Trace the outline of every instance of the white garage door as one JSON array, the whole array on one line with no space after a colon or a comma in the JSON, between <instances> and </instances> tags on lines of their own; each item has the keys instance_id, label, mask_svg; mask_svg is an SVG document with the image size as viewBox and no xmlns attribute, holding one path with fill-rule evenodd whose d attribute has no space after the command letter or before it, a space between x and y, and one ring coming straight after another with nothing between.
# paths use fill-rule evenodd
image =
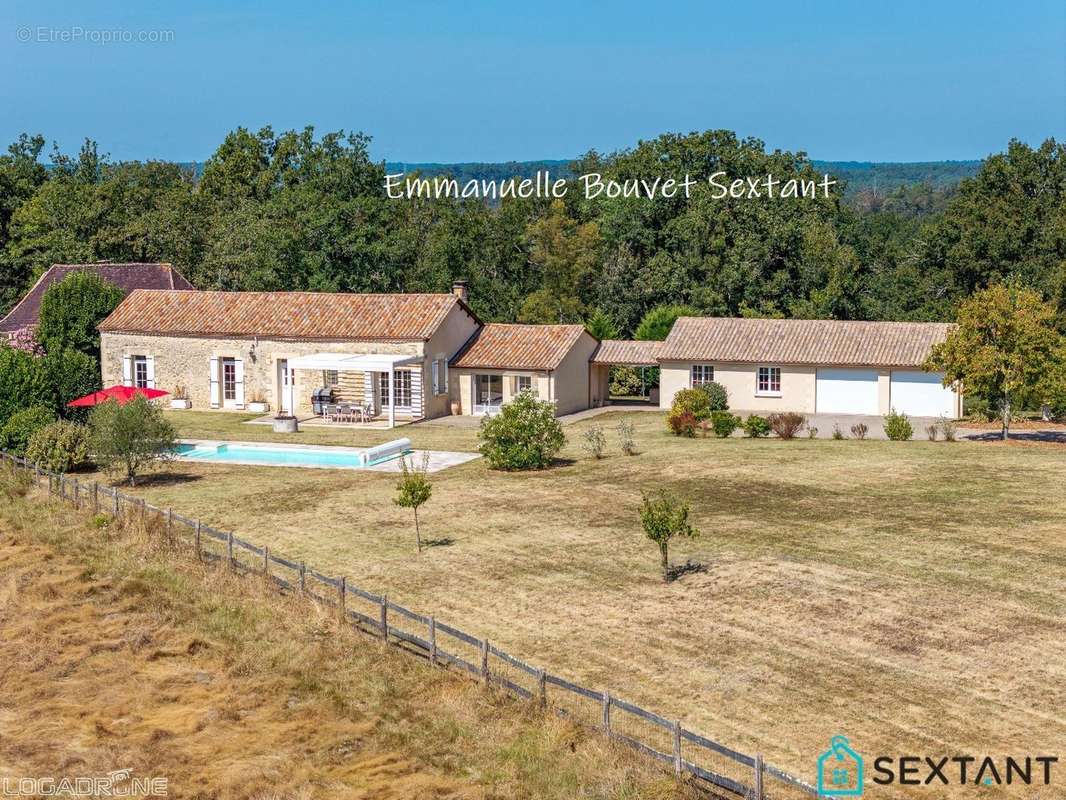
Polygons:
<instances>
[{"instance_id":1,"label":"white garage door","mask_svg":"<svg viewBox=\"0 0 1066 800\"><path fill-rule=\"evenodd\" d=\"M817 413L834 413L876 415L878 411L878 391L877 372L873 370L820 368L817 372L816 389L817 394L816 405Z\"/></svg>"},{"instance_id":2,"label":"white garage door","mask_svg":"<svg viewBox=\"0 0 1066 800\"><path fill-rule=\"evenodd\" d=\"M918 371L893 371L891 378L891 390L890 405L898 412L914 416L924 416L933 417L940 416L955 417L955 401L953 389L942 387L943 374Z\"/></svg>"}]
</instances>

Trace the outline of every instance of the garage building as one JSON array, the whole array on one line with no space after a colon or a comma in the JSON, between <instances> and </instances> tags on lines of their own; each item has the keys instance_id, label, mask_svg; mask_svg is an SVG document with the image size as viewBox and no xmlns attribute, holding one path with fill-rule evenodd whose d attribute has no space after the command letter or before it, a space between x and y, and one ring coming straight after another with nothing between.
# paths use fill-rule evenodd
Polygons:
<instances>
[{"instance_id":1,"label":"garage building","mask_svg":"<svg viewBox=\"0 0 1066 800\"><path fill-rule=\"evenodd\" d=\"M661 366L660 407L668 408L678 390L714 380L726 387L733 410L765 412L786 411L867 415L884 415L892 409L915 417L961 417L961 393L958 386L943 386L943 374L921 369L934 345L945 340L952 327L948 324L932 323L686 317L678 319L658 355Z\"/></svg>"}]
</instances>

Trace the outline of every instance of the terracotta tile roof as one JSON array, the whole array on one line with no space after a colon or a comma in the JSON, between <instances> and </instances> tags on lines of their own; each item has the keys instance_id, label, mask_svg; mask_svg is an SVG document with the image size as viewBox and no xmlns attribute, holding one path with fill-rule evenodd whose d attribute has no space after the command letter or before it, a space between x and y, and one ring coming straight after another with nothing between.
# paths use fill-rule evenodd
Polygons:
<instances>
[{"instance_id":1,"label":"terracotta tile roof","mask_svg":"<svg viewBox=\"0 0 1066 800\"><path fill-rule=\"evenodd\" d=\"M46 290L52 285L75 271L91 271L127 292L137 289L168 289L191 290L195 288L168 263L96 263L92 264L58 264L51 267L44 273L21 301L0 322L0 331L13 331L29 326L35 326L38 321L41 302Z\"/></svg>"},{"instance_id":2,"label":"terracotta tile roof","mask_svg":"<svg viewBox=\"0 0 1066 800\"><path fill-rule=\"evenodd\" d=\"M659 354L664 343L657 341L603 340L591 359L591 363L611 365L646 366L657 366Z\"/></svg>"},{"instance_id":3,"label":"terracotta tile roof","mask_svg":"<svg viewBox=\"0 0 1066 800\"><path fill-rule=\"evenodd\" d=\"M451 310L458 304L476 319L466 305L454 294L360 294L285 292L224 292L134 291L98 326L101 331L208 337L251 337L353 341L380 340L402 341L429 340Z\"/></svg>"},{"instance_id":4,"label":"terracotta tile roof","mask_svg":"<svg viewBox=\"0 0 1066 800\"><path fill-rule=\"evenodd\" d=\"M924 362L933 345L944 340L953 326L939 323L719 318L680 318L674 325L659 355L662 360L748 362L779 364L846 365L917 367Z\"/></svg>"},{"instance_id":5,"label":"terracotta tile roof","mask_svg":"<svg viewBox=\"0 0 1066 800\"><path fill-rule=\"evenodd\" d=\"M451 361L451 366L459 368L482 368L548 370L557 369L584 332L583 325L536 325L491 323L483 326Z\"/></svg>"}]
</instances>

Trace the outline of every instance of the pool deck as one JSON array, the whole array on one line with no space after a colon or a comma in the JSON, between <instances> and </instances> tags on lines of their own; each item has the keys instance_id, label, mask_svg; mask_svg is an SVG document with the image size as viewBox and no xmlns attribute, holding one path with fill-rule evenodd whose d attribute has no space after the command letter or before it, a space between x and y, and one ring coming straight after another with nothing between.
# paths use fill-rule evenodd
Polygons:
<instances>
[{"instance_id":1,"label":"pool deck","mask_svg":"<svg viewBox=\"0 0 1066 800\"><path fill-rule=\"evenodd\" d=\"M179 439L177 443L208 447L226 445L252 449L299 451L321 451L335 453L349 452L353 454L364 452L370 448L308 444L287 444L222 440ZM397 473L401 472L400 459L396 458L365 466L352 465L346 466L315 464L273 464L241 459L229 460L219 460L196 458L187 458L177 455L174 460L189 462L240 465L250 466L351 470ZM429 456L427 471L433 473L480 458L480 454L465 452L413 450L405 456L416 466L420 466L425 453Z\"/></svg>"}]
</instances>

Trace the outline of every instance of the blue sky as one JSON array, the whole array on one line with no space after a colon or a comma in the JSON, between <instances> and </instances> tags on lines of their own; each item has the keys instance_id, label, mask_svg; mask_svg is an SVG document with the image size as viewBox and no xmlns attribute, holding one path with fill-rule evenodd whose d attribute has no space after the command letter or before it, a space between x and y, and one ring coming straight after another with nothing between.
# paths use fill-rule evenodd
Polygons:
<instances>
[{"instance_id":1,"label":"blue sky","mask_svg":"<svg viewBox=\"0 0 1066 800\"><path fill-rule=\"evenodd\" d=\"M463 2L202 2L7 0L0 11L0 141L6 144L22 132L40 132L70 152L88 135L113 157L200 160L210 155L227 131L238 126L361 130L373 136L373 156L402 161L484 161L571 157L593 148L607 152L665 132L725 127L819 159L898 161L978 158L1003 149L1012 136L1035 144L1047 137L1066 138L1066 2L760 2ZM167 42L62 41L62 36L101 36L103 31L166 32Z\"/></svg>"}]
</instances>

